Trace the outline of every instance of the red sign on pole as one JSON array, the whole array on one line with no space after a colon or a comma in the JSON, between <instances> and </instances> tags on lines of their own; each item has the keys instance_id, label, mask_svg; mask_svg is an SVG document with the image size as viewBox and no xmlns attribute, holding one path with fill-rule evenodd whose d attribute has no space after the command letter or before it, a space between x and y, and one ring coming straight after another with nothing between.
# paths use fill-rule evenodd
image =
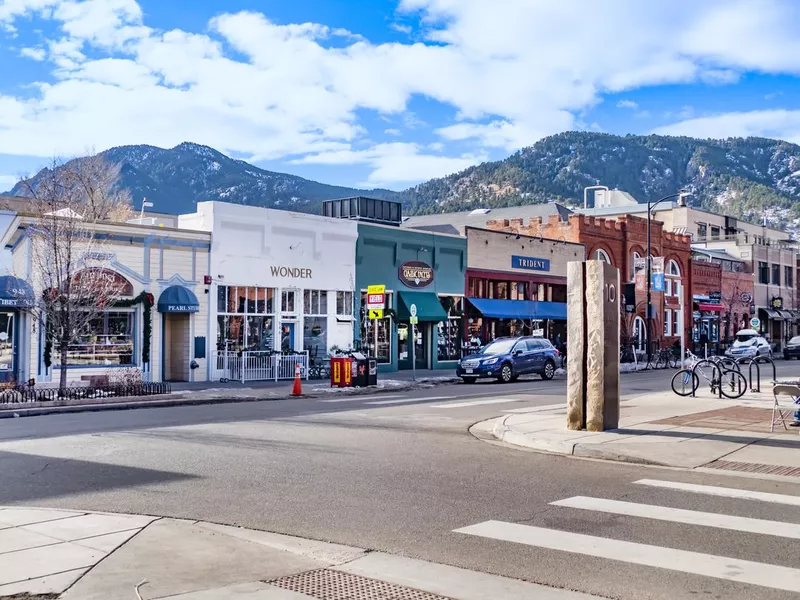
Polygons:
<instances>
[{"instance_id":1,"label":"red sign on pole","mask_svg":"<svg viewBox=\"0 0 800 600\"><path fill-rule=\"evenodd\" d=\"M367 303L369 307L383 307L385 302L385 294L368 294Z\"/></svg>"}]
</instances>

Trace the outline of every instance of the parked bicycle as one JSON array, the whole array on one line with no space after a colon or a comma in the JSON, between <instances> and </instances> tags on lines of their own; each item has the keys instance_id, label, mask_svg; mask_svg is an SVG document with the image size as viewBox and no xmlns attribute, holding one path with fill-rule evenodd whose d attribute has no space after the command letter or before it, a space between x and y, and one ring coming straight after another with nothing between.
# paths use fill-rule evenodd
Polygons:
<instances>
[{"instance_id":1,"label":"parked bicycle","mask_svg":"<svg viewBox=\"0 0 800 600\"><path fill-rule=\"evenodd\" d=\"M687 351L684 367L673 376L671 383L672 391L680 396L694 396L702 381L709 385L711 393L733 399L741 397L747 390L747 381L735 363L731 365L724 357L713 357L709 359L701 359L689 351Z\"/></svg>"}]
</instances>

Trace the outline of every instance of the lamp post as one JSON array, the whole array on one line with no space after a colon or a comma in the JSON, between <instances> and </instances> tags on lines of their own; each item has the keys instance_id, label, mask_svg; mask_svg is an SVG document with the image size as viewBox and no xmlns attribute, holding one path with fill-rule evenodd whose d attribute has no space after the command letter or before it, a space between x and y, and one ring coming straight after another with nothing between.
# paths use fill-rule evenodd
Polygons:
<instances>
[{"instance_id":1,"label":"lamp post","mask_svg":"<svg viewBox=\"0 0 800 600\"><path fill-rule=\"evenodd\" d=\"M680 192L668 195L654 202L648 201L647 220L647 239L646 280L646 332L647 354L647 366L650 366L652 355L651 334L652 330L651 275L652 254L651 251L651 214L654 208L659 204L664 201L677 197L678 199L677 205L680 207L686 207L686 199L690 197L692 193L681 191ZM683 309L681 309L681 319L683 319Z\"/></svg>"}]
</instances>

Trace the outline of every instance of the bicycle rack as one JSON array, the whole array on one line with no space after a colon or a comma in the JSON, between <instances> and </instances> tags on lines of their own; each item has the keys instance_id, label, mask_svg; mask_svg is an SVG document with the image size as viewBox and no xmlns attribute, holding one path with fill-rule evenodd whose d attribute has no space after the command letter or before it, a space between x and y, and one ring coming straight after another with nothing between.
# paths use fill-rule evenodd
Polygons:
<instances>
[{"instance_id":1,"label":"bicycle rack","mask_svg":"<svg viewBox=\"0 0 800 600\"><path fill-rule=\"evenodd\" d=\"M722 375L723 375L721 367L715 361L711 361L707 359L701 359L692 369L692 375L693 377L697 376L695 371L697 367L700 362L705 361L710 363L712 367L712 382L717 381L717 393L719 398L722 399ZM692 392L692 397L697 397L694 388ZM716 380L715 376L718 372L720 378Z\"/></svg>"},{"instance_id":2,"label":"bicycle rack","mask_svg":"<svg viewBox=\"0 0 800 600\"><path fill-rule=\"evenodd\" d=\"M773 360L765 357L757 357L755 358L742 358L736 361L737 363L742 364L746 361L748 365L748 375L750 391L753 393L761 393L761 380L760 363L768 363L772 365L773 377L773 382L777 380L777 375L776 366ZM755 387L753 384L753 367L755 367L757 379Z\"/></svg>"}]
</instances>

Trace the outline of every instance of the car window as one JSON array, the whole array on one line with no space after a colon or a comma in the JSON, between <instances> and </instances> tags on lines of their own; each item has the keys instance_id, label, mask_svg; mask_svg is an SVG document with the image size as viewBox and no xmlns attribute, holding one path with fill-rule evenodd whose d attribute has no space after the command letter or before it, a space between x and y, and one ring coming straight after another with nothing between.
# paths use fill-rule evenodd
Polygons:
<instances>
[{"instance_id":1,"label":"car window","mask_svg":"<svg viewBox=\"0 0 800 600\"><path fill-rule=\"evenodd\" d=\"M542 348L542 344L537 340L527 340L527 349L530 351L534 351L539 350Z\"/></svg>"}]
</instances>

